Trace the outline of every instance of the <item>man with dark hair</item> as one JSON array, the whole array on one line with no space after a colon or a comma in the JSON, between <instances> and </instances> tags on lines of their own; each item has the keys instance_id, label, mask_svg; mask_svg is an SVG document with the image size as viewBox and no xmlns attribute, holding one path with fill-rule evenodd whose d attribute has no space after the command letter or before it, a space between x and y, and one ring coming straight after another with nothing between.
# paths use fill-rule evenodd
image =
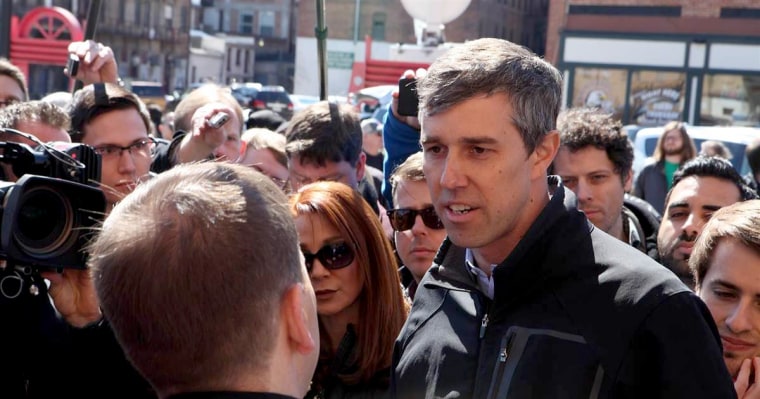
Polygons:
<instances>
[{"instance_id":1,"label":"man with dark hair","mask_svg":"<svg viewBox=\"0 0 760 399\"><path fill-rule=\"evenodd\" d=\"M573 108L560 113L557 128L560 133L560 149L552 164L551 173L559 175L566 187L573 191L578 199L579 208L596 227L646 253L656 256L656 237L658 225L645 224L650 228L645 232L637 216L651 209L645 221L654 220L656 223L659 216L650 206L636 207L633 201L625 202L626 194L631 189L633 177L632 166L634 154L632 145L620 123L607 114L591 108Z\"/></svg>"},{"instance_id":2,"label":"man with dark hair","mask_svg":"<svg viewBox=\"0 0 760 399\"><path fill-rule=\"evenodd\" d=\"M760 389L760 314L756 311L757 299L760 295L760 200L750 200L726 206L715 212L696 241L689 265L696 281L696 292L706 304L716 322L723 344L723 356L729 371L735 381L735 387L739 398L755 398Z\"/></svg>"},{"instance_id":3,"label":"man with dark hair","mask_svg":"<svg viewBox=\"0 0 760 399\"><path fill-rule=\"evenodd\" d=\"M688 261L696 239L714 212L723 207L741 201L757 198L757 194L749 187L729 161L718 157L704 157L700 156L684 164L674 175L673 186L666 196L666 207L657 237L660 262L674 272L684 283L693 288L695 284L688 266Z\"/></svg>"},{"instance_id":4,"label":"man with dark hair","mask_svg":"<svg viewBox=\"0 0 760 399\"><path fill-rule=\"evenodd\" d=\"M662 215L665 203L665 195L672 186L673 176L676 170L687 161L695 157L697 152L694 142L690 137L683 122L672 121L664 126L663 134L658 139L655 150L650 162L642 169L637 178L634 187L633 195L648 202Z\"/></svg>"},{"instance_id":5,"label":"man with dark hair","mask_svg":"<svg viewBox=\"0 0 760 399\"><path fill-rule=\"evenodd\" d=\"M290 180L292 189L296 191L304 185L318 181L339 181L359 190L376 213L385 219L385 210L379 199L375 183L366 172L366 155L362 150L362 131L358 114L348 105L339 105L332 102L323 101L312 105L295 114L289 123L286 132L286 151L289 160Z\"/></svg>"},{"instance_id":6,"label":"man with dark hair","mask_svg":"<svg viewBox=\"0 0 760 399\"><path fill-rule=\"evenodd\" d=\"M25 77L20 69L5 58L0 58L0 108L19 102L27 101L29 98L28 90Z\"/></svg>"},{"instance_id":7,"label":"man with dark hair","mask_svg":"<svg viewBox=\"0 0 760 399\"><path fill-rule=\"evenodd\" d=\"M71 119L71 134L73 141L91 145L101 157L101 177L100 186L106 196L108 211L122 198L133 190L136 185L148 178L156 143L149 135L152 130L152 124L146 107L137 95L118 85L107 83L95 83L84 87L74 94L69 112Z\"/></svg>"},{"instance_id":8,"label":"man with dark hair","mask_svg":"<svg viewBox=\"0 0 760 399\"><path fill-rule=\"evenodd\" d=\"M547 171L561 144L555 123L561 107L562 78L558 70L527 49L502 39L477 39L452 48L436 60L418 84L423 168L434 206L448 234L417 291L411 313L395 345L391 392L394 398L520 398L595 397L614 398L689 397L732 398L735 394L721 354L714 324L702 302L671 273L639 251L594 227L577 207L576 196Z\"/></svg>"},{"instance_id":9,"label":"man with dark hair","mask_svg":"<svg viewBox=\"0 0 760 399\"><path fill-rule=\"evenodd\" d=\"M104 313L127 356L162 398L286 398L302 398L308 389L318 356L318 333L315 296L299 249L296 228L286 205L288 200L268 177L244 166L225 163L197 163L178 166L145 184L113 210L91 248L90 265ZM223 262L218 257L221 249L226 256Z\"/></svg>"}]
</instances>

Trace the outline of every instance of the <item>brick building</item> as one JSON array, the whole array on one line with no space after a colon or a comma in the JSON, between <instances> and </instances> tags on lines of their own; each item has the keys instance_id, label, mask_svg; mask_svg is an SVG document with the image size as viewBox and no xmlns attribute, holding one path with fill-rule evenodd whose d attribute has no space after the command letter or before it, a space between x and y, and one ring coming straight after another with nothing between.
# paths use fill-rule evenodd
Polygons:
<instances>
[{"instance_id":1,"label":"brick building","mask_svg":"<svg viewBox=\"0 0 760 399\"><path fill-rule=\"evenodd\" d=\"M551 0L550 5L546 57L563 71L566 78L566 104L570 106L597 106L613 113L625 123L644 125L660 125L670 120L683 120L693 124L724 124L760 126L760 3L755 0Z\"/></svg>"}]
</instances>

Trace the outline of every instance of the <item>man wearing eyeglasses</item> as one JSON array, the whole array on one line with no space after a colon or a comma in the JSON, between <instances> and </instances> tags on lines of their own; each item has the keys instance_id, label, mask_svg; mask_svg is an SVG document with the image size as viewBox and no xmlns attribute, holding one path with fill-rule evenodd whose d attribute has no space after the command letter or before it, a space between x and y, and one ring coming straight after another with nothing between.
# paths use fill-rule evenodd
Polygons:
<instances>
[{"instance_id":1,"label":"man wearing eyeglasses","mask_svg":"<svg viewBox=\"0 0 760 399\"><path fill-rule=\"evenodd\" d=\"M72 120L72 140L92 146L101 156L101 188L105 194L108 210L134 189L137 184L149 177L149 172L152 160L151 155L155 145L149 134L151 130L151 122L146 107L136 95L118 85L107 83L97 83L86 86L74 94L69 112Z\"/></svg>"},{"instance_id":2,"label":"man wearing eyeglasses","mask_svg":"<svg viewBox=\"0 0 760 399\"><path fill-rule=\"evenodd\" d=\"M0 108L16 103L26 101L28 100L28 91L25 77L20 69L5 59L0 59Z\"/></svg>"},{"instance_id":3,"label":"man wearing eyeglasses","mask_svg":"<svg viewBox=\"0 0 760 399\"><path fill-rule=\"evenodd\" d=\"M291 187L295 191L307 184L319 181L335 181L343 183L361 192L363 197L379 216L388 238L393 234L387 221L385 207L367 170L366 155L362 150L363 134L358 114L350 106L324 101L312 105L295 114L289 123L285 134Z\"/></svg>"},{"instance_id":4,"label":"man wearing eyeglasses","mask_svg":"<svg viewBox=\"0 0 760 399\"><path fill-rule=\"evenodd\" d=\"M403 264L401 268L401 277L409 297L413 299L419 282L432 265L436 253L446 236L446 231L434 208L427 185L423 169L423 160L422 151L412 155L396 168L391 176L390 180L395 208L388 211L389 220L394 232L394 237L397 253Z\"/></svg>"}]
</instances>

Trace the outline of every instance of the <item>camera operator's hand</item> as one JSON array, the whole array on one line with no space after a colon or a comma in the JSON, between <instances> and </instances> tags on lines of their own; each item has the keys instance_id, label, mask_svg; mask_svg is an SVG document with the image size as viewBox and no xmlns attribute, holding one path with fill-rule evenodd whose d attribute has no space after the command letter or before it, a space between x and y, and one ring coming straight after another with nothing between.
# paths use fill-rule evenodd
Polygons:
<instances>
[{"instance_id":1,"label":"camera operator's hand","mask_svg":"<svg viewBox=\"0 0 760 399\"><path fill-rule=\"evenodd\" d=\"M413 116L403 116L398 113L398 103L399 91L395 89L391 94L392 98L391 105L391 111L396 119L408 125L417 130L421 130L421 126L418 118ZM414 78L419 79L425 76L427 71L421 68L416 71L406 70L401 78Z\"/></svg>"},{"instance_id":2,"label":"camera operator's hand","mask_svg":"<svg viewBox=\"0 0 760 399\"><path fill-rule=\"evenodd\" d=\"M118 83L118 69L114 54L111 48L100 43L89 40L84 41L74 42L69 44L68 48L69 54L73 55L78 57L80 63L76 75L72 77L82 81L84 85L95 83ZM66 70L65 73L70 75L70 71Z\"/></svg>"},{"instance_id":3,"label":"camera operator's hand","mask_svg":"<svg viewBox=\"0 0 760 399\"><path fill-rule=\"evenodd\" d=\"M227 123L217 128L212 127L209 123L210 119L219 113L225 113L232 118L235 114L235 110L231 107L222 103L211 103L198 108L194 113L191 120L192 130L185 135L180 145L177 155L177 159L179 163L193 162L206 159L215 152L213 151L223 145L227 139L228 135L226 129L232 129L235 124L231 123Z\"/></svg>"},{"instance_id":4,"label":"camera operator's hand","mask_svg":"<svg viewBox=\"0 0 760 399\"><path fill-rule=\"evenodd\" d=\"M48 279L51 283L48 291L56 308L70 325L77 327L83 327L100 320L102 316L92 277L89 270L63 269L62 273L51 271L41 272L42 277Z\"/></svg>"}]
</instances>

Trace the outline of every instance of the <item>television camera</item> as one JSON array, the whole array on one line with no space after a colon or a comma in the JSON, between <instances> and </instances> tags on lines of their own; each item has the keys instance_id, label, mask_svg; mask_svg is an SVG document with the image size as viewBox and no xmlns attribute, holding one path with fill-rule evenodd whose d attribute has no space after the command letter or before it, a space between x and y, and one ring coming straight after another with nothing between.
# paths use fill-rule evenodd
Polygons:
<instances>
[{"instance_id":1,"label":"television camera","mask_svg":"<svg viewBox=\"0 0 760 399\"><path fill-rule=\"evenodd\" d=\"M98 187L100 179L100 155L92 148L84 144L59 142L43 144L33 136L11 129L0 129L6 138L10 134L22 136L38 144L36 148L19 142L0 141L0 168L5 176L0 183L0 260L5 261L0 266L0 295L10 298L19 297L28 280L30 294L38 293L37 271L41 269L86 268L86 245L105 215L106 203L102 190Z\"/></svg>"}]
</instances>

